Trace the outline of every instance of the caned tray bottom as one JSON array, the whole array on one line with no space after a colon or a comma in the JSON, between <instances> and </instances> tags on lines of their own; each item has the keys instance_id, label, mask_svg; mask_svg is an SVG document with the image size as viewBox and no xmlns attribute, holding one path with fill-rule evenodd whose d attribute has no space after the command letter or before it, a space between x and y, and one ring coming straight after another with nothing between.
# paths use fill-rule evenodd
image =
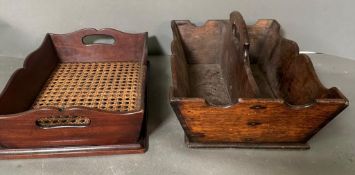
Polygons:
<instances>
[{"instance_id":1,"label":"caned tray bottom","mask_svg":"<svg viewBox=\"0 0 355 175\"><path fill-rule=\"evenodd\" d=\"M141 87L143 78L145 71L145 65L143 68L139 63L127 62L105 62L97 63L59 63L45 84L34 103L32 107L34 108L47 107L57 107L64 108L74 106L81 106L100 109L108 111L130 111L139 110L141 106Z\"/></svg>"}]
</instances>

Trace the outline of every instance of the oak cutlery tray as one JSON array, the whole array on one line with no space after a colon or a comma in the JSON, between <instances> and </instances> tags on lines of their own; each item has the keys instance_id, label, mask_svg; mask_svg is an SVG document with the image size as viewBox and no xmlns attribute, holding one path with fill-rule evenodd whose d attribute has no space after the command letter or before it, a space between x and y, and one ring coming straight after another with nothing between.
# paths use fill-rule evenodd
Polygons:
<instances>
[{"instance_id":1,"label":"oak cutlery tray","mask_svg":"<svg viewBox=\"0 0 355 175\"><path fill-rule=\"evenodd\" d=\"M278 22L270 19L259 20L253 25L246 25L239 12L232 12L229 20L210 20L201 26L197 26L186 20L178 21L172 21L172 28L174 39L172 43L172 55L171 59L172 65L173 82L170 101L173 108L185 132L187 146L196 148L207 147L236 147L259 148L309 148L307 141L348 105L348 101L337 88L326 89L319 80L314 69L311 61L307 55L300 54L296 43L280 36L280 26Z\"/></svg>"}]
</instances>

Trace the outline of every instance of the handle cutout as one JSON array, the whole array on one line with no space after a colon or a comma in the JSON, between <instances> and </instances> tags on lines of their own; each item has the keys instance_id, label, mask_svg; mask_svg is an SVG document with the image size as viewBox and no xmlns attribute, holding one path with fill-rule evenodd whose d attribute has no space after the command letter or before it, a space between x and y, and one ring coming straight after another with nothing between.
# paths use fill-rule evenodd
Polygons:
<instances>
[{"instance_id":1,"label":"handle cutout","mask_svg":"<svg viewBox=\"0 0 355 175\"><path fill-rule=\"evenodd\" d=\"M101 34L94 34L92 35L88 35L83 37L82 39L82 43L85 45L102 44L112 45L116 43L116 42L115 38L109 35Z\"/></svg>"},{"instance_id":2,"label":"handle cutout","mask_svg":"<svg viewBox=\"0 0 355 175\"><path fill-rule=\"evenodd\" d=\"M36 124L38 127L46 129L50 128L54 128L73 127L84 127L88 126L91 122L89 118L76 116L51 116L49 117L41 118L37 120L36 119Z\"/></svg>"}]
</instances>

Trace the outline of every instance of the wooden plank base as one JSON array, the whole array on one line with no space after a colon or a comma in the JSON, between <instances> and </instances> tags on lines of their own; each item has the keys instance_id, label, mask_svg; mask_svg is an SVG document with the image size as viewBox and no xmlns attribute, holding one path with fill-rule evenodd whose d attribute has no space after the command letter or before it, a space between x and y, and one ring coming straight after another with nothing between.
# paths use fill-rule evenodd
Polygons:
<instances>
[{"instance_id":1,"label":"wooden plank base","mask_svg":"<svg viewBox=\"0 0 355 175\"><path fill-rule=\"evenodd\" d=\"M203 143L193 142L188 139L189 138L185 136L185 144L186 144L188 148L238 148L257 149L296 149L303 150L310 149L310 146L306 143Z\"/></svg>"}]
</instances>

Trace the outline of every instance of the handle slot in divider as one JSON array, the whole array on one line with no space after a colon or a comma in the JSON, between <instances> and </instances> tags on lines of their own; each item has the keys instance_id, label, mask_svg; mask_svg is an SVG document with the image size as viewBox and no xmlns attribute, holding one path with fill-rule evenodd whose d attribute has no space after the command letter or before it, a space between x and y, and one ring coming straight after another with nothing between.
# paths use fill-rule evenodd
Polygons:
<instances>
[{"instance_id":1,"label":"handle slot in divider","mask_svg":"<svg viewBox=\"0 0 355 175\"><path fill-rule=\"evenodd\" d=\"M52 128L73 127L86 127L90 125L91 121L90 119L86 117L74 116L65 115L63 116L53 116L42 118L37 119L36 121L36 125L41 128L47 129Z\"/></svg>"}]
</instances>

